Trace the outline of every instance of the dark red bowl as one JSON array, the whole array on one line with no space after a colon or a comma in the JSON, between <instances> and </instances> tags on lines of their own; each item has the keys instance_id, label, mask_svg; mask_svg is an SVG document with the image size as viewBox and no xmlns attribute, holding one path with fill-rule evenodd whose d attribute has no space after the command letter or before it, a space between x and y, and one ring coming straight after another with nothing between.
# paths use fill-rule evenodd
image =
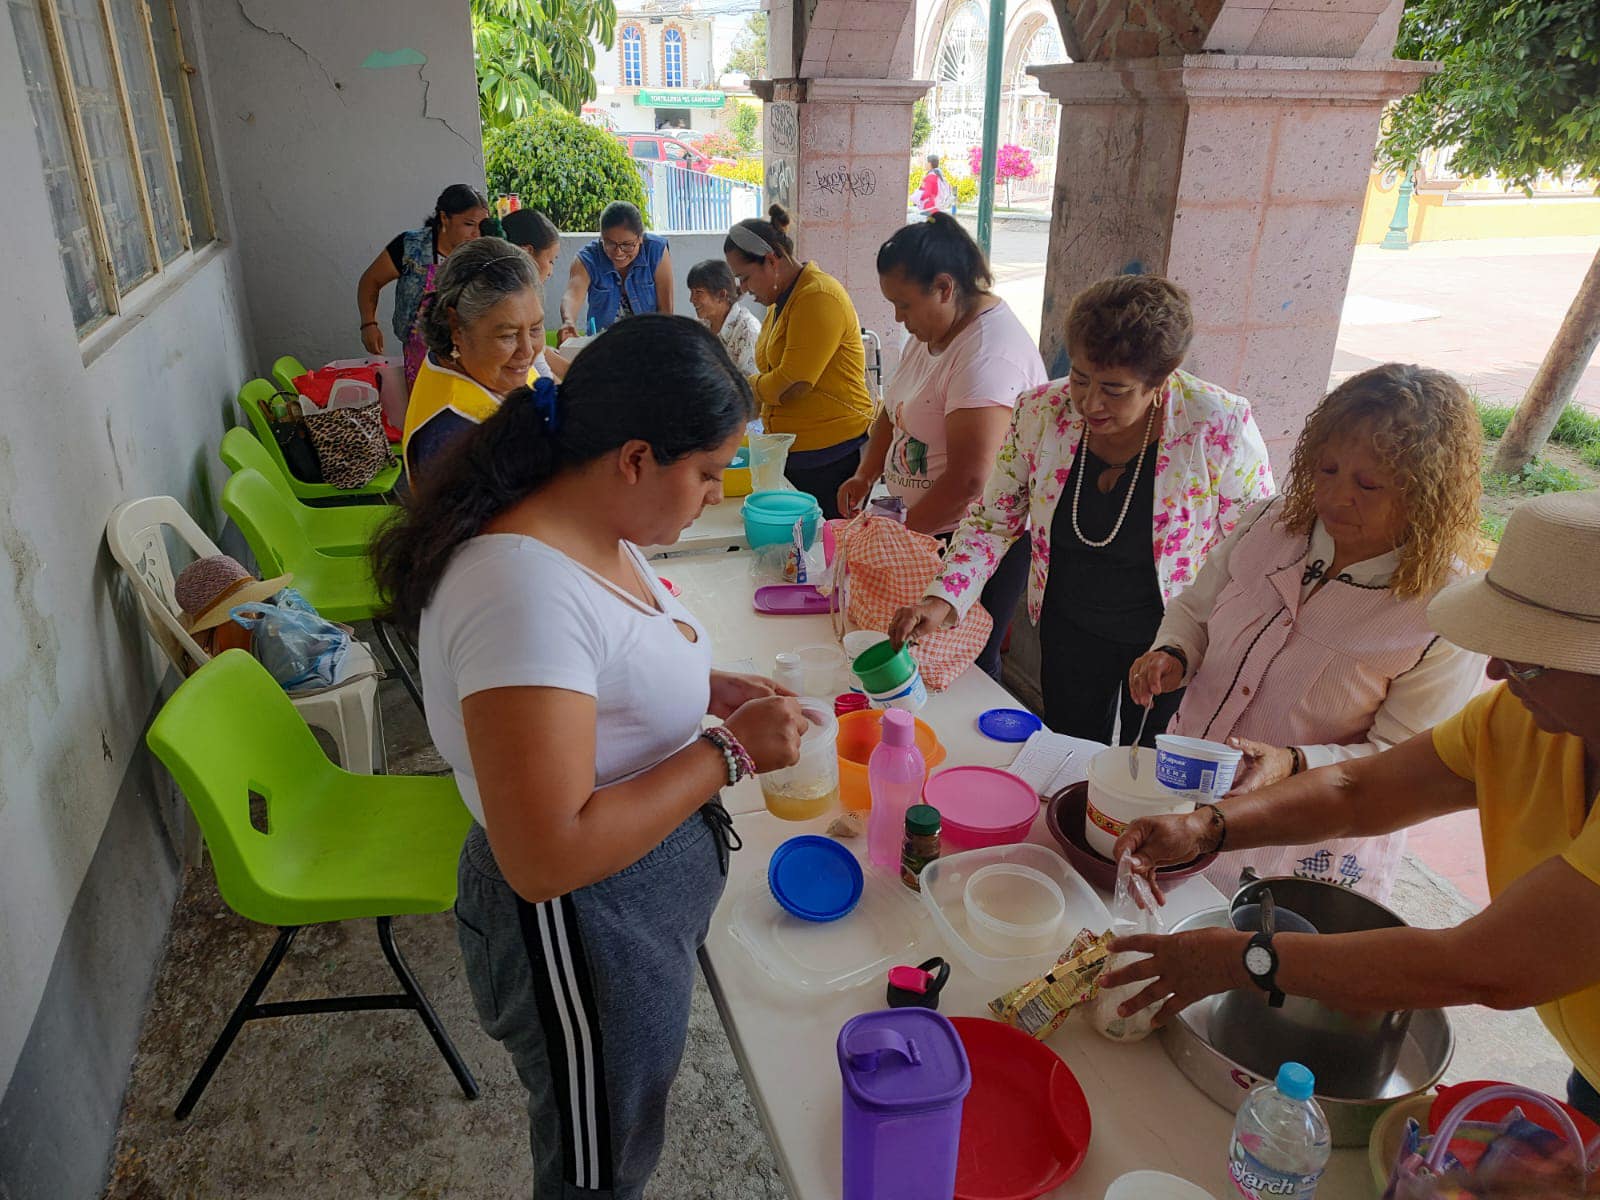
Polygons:
<instances>
[{"instance_id":1,"label":"dark red bowl","mask_svg":"<svg viewBox=\"0 0 1600 1200\"><path fill-rule=\"evenodd\" d=\"M1069 786L1056 794L1047 803L1046 820L1049 831L1071 864L1087 882L1107 892L1115 888L1117 865L1089 846L1084 835L1084 823L1087 804L1087 782L1081 782ZM1213 851L1185 864L1157 869L1157 877L1165 885L1174 884L1202 872L1214 862L1217 856Z\"/></svg>"}]
</instances>

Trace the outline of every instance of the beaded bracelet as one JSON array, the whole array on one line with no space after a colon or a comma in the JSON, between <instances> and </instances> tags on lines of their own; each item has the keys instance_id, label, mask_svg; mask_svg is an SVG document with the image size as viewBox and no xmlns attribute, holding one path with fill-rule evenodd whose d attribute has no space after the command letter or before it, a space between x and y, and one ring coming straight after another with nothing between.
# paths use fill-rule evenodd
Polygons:
<instances>
[{"instance_id":1,"label":"beaded bracelet","mask_svg":"<svg viewBox=\"0 0 1600 1200\"><path fill-rule=\"evenodd\" d=\"M724 725L702 731L700 736L718 749L723 756L727 769L729 787L737 784L742 778L756 773L753 758L733 734Z\"/></svg>"}]
</instances>

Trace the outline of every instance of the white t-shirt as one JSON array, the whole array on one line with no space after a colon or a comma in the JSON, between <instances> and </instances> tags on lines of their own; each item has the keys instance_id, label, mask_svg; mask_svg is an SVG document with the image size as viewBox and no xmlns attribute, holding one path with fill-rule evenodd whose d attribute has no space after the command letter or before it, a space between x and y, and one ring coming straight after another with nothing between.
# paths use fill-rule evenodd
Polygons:
<instances>
[{"instance_id":1,"label":"white t-shirt","mask_svg":"<svg viewBox=\"0 0 1600 1200\"><path fill-rule=\"evenodd\" d=\"M760 331L760 322L749 310L739 304L734 304L730 310L718 335L734 364L747 376L756 374L755 357L755 347Z\"/></svg>"},{"instance_id":2,"label":"white t-shirt","mask_svg":"<svg viewBox=\"0 0 1600 1200\"><path fill-rule=\"evenodd\" d=\"M479 691L512 686L554 687L591 696L597 701L595 786L600 788L646 771L694 741L708 708L712 651L704 627L666 592L634 547L628 548L658 607L652 610L561 552L529 536L492 533L475 538L457 550L420 622L419 655L428 728L440 753L450 765L466 805L481 824L483 815L461 714L461 700ZM695 632L692 643L678 627L678 622Z\"/></svg>"},{"instance_id":3,"label":"white t-shirt","mask_svg":"<svg viewBox=\"0 0 1600 1200\"><path fill-rule=\"evenodd\" d=\"M890 492L913 506L943 473L948 457L946 417L956 410L996 406L1013 407L1018 394L1049 382L1036 343L1003 300L981 314L937 355L925 343L908 337L898 366L885 392L885 406L894 430L883 476Z\"/></svg>"}]
</instances>

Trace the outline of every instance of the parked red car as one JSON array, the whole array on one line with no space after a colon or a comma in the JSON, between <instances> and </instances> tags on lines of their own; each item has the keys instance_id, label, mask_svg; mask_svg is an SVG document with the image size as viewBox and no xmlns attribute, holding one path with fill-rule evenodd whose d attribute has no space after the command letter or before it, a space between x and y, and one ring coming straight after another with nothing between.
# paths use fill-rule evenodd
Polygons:
<instances>
[{"instance_id":1,"label":"parked red car","mask_svg":"<svg viewBox=\"0 0 1600 1200\"><path fill-rule=\"evenodd\" d=\"M616 135L627 147L631 156L636 159L651 161L660 161L702 172L708 171L712 165L729 161L710 157L702 151L670 134L659 132L624 132Z\"/></svg>"}]
</instances>

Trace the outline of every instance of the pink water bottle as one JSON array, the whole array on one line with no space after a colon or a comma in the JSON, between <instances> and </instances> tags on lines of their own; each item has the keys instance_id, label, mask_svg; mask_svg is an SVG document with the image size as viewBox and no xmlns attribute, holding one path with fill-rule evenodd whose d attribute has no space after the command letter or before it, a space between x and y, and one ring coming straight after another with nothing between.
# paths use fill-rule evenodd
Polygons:
<instances>
[{"instance_id":1,"label":"pink water bottle","mask_svg":"<svg viewBox=\"0 0 1600 1200\"><path fill-rule=\"evenodd\" d=\"M868 779L871 801L868 823L868 854L873 866L899 871L906 809L920 802L926 775L925 761L915 742L915 721L911 713L898 709L888 709L883 712L880 743L871 753L868 763Z\"/></svg>"}]
</instances>

